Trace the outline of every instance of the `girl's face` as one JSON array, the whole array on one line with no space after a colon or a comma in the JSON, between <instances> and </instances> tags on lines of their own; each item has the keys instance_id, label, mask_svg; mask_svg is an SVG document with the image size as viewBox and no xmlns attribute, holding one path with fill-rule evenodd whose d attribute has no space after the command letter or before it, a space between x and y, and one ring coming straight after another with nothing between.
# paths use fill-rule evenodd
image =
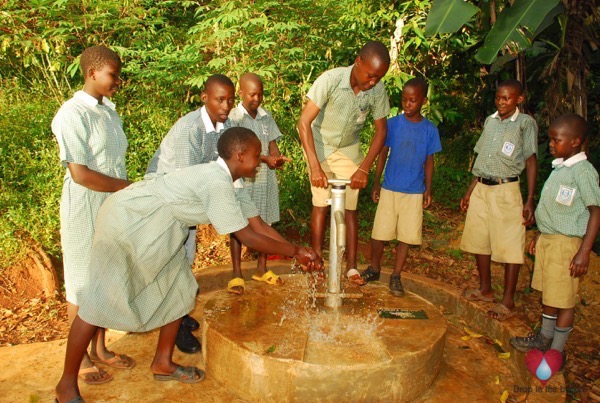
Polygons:
<instances>
[{"instance_id":1,"label":"girl's face","mask_svg":"<svg viewBox=\"0 0 600 403\"><path fill-rule=\"evenodd\" d=\"M258 108L261 104L263 100L263 86L261 83L251 80L247 80L241 84L239 94L242 99L242 103L245 109L251 114L256 115Z\"/></svg>"},{"instance_id":2,"label":"girl's face","mask_svg":"<svg viewBox=\"0 0 600 403\"><path fill-rule=\"evenodd\" d=\"M122 65L118 62L110 60L105 63L100 69L90 69L89 75L85 87L86 91L100 101L105 97L110 98L116 93L122 83L120 76Z\"/></svg>"}]
</instances>

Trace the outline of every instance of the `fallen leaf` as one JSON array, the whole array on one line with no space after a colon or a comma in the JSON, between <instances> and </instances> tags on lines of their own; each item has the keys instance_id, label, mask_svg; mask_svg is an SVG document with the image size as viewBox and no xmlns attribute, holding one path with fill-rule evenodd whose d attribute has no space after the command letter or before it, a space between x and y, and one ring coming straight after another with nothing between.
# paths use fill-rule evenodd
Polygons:
<instances>
[{"instance_id":1,"label":"fallen leaf","mask_svg":"<svg viewBox=\"0 0 600 403\"><path fill-rule=\"evenodd\" d=\"M507 390L504 390L500 398L501 403L505 403L507 400L509 396L509 394Z\"/></svg>"},{"instance_id":2,"label":"fallen leaf","mask_svg":"<svg viewBox=\"0 0 600 403\"><path fill-rule=\"evenodd\" d=\"M499 352L498 357L502 359L506 359L510 358L510 352L503 352L505 353L500 353Z\"/></svg>"}]
</instances>

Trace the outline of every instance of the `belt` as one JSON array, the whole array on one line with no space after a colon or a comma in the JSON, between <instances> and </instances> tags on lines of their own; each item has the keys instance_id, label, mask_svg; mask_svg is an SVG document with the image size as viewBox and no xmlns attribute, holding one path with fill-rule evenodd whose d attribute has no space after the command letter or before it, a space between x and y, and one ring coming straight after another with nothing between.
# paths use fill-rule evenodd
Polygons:
<instances>
[{"instance_id":1,"label":"belt","mask_svg":"<svg viewBox=\"0 0 600 403\"><path fill-rule=\"evenodd\" d=\"M499 178L487 178L479 177L477 178L478 182L491 186L507 183L514 182L519 180L519 177Z\"/></svg>"}]
</instances>

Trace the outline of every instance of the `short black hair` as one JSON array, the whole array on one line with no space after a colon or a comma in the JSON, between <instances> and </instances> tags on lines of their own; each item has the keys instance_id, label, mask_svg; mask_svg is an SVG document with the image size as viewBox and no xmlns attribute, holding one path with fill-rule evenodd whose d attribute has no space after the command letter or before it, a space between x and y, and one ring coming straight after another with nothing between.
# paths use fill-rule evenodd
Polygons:
<instances>
[{"instance_id":1,"label":"short black hair","mask_svg":"<svg viewBox=\"0 0 600 403\"><path fill-rule=\"evenodd\" d=\"M390 62L390 57L389 52L386 46L382 43L378 41L369 41L363 46L359 52L358 56L360 56L362 60L367 61L372 59L376 59L384 63L389 66Z\"/></svg>"},{"instance_id":2,"label":"short black hair","mask_svg":"<svg viewBox=\"0 0 600 403\"><path fill-rule=\"evenodd\" d=\"M212 75L207 79L205 83L202 91L205 92L212 86L218 84L232 87L235 93L235 88L234 84L230 78L225 75L221 74L215 74L213 75Z\"/></svg>"},{"instance_id":3,"label":"short black hair","mask_svg":"<svg viewBox=\"0 0 600 403\"><path fill-rule=\"evenodd\" d=\"M420 77L417 77L410 79L404 84L403 88L410 87L416 87L421 89L424 97L427 97L428 89L428 85L426 81L422 78Z\"/></svg>"},{"instance_id":4,"label":"short black hair","mask_svg":"<svg viewBox=\"0 0 600 403\"><path fill-rule=\"evenodd\" d=\"M82 53L80 59L80 68L85 79L90 68L98 70L105 66L109 61L113 61L121 65L122 62L118 54L104 45L97 45L85 49Z\"/></svg>"},{"instance_id":5,"label":"short black hair","mask_svg":"<svg viewBox=\"0 0 600 403\"><path fill-rule=\"evenodd\" d=\"M523 95L523 93L524 89L522 84L519 80L513 79L508 79L503 81L498 84L498 89L502 87L509 87L514 89L518 91L519 95Z\"/></svg>"},{"instance_id":6,"label":"short black hair","mask_svg":"<svg viewBox=\"0 0 600 403\"><path fill-rule=\"evenodd\" d=\"M580 137L581 143L584 143L587 137L588 129L588 124L586 120L581 116L577 114L573 113L566 113L556 118L551 124L550 127L558 128L559 127L567 127L572 137L574 138Z\"/></svg>"},{"instance_id":7,"label":"short black hair","mask_svg":"<svg viewBox=\"0 0 600 403\"><path fill-rule=\"evenodd\" d=\"M241 127L233 127L224 131L217 143L217 148L219 156L225 160L229 159L237 152L245 152L248 146L253 140L258 142L260 141L254 132L249 129Z\"/></svg>"},{"instance_id":8,"label":"short black hair","mask_svg":"<svg viewBox=\"0 0 600 403\"><path fill-rule=\"evenodd\" d=\"M240 87L243 82L248 81L253 81L261 85L262 87L263 83L261 77L254 73L244 73L241 77L240 75L239 83Z\"/></svg>"}]
</instances>

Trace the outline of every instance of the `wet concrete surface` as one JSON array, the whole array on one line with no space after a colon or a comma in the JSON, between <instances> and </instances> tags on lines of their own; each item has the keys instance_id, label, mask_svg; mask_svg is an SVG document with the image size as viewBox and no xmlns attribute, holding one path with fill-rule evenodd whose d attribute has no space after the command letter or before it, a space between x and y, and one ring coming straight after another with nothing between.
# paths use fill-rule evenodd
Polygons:
<instances>
[{"instance_id":1,"label":"wet concrete surface","mask_svg":"<svg viewBox=\"0 0 600 403\"><path fill-rule=\"evenodd\" d=\"M529 375L524 365L524 354L516 352L508 346L508 338L514 335L521 335L530 330L515 317L502 323L486 319L485 314L489 304L465 302L458 298L460 291L442 283L406 273L402 278L406 289L422 296L439 308L448 322L443 358L439 373L432 385L414 400L421 402L467 401L472 402L496 402L505 392L516 401L541 402L565 401L564 380L561 373L555 375L544 388ZM105 385L80 385L82 395L86 400L99 402L126 401L160 402L167 401L238 402L264 400L248 398L220 381L209 371L205 380L197 384L189 385L176 382L158 382L153 379L149 368L155 350L158 331L139 334L121 334L110 332L112 350L132 355L138 363L132 370L118 370L104 366L115 378ZM62 371L66 340L0 348L0 356L4 367L0 374L0 402L51 402L55 399L53 389ZM203 306L225 287L231 275L231 268L223 267L203 270L198 277L201 293L198 298L198 306L191 315L203 321ZM465 326L503 343L503 349L511 354L509 358L501 359L495 347L484 342L483 338L463 340ZM203 354L186 355L175 350L174 360L183 365L195 365L204 369ZM247 294L260 300L272 286L247 280ZM276 273L289 273L289 262L270 262L270 266ZM254 263L244 264L245 277L250 278ZM353 388L352 379L342 380L342 387ZM381 283L386 284L390 272L383 270ZM356 401L390 401L386 399L371 398ZM404 332L410 335L410 328Z\"/></svg>"}]
</instances>

